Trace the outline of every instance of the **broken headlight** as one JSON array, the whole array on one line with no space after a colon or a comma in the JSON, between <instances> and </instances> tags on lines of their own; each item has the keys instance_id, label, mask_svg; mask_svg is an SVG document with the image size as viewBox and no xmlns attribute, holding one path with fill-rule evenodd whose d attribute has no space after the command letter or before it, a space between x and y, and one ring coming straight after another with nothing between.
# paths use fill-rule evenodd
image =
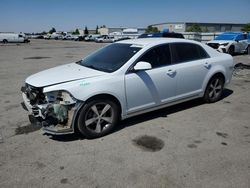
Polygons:
<instances>
[{"instance_id":1,"label":"broken headlight","mask_svg":"<svg viewBox=\"0 0 250 188\"><path fill-rule=\"evenodd\" d=\"M69 117L69 111L75 106L76 100L71 94L65 91L54 91L46 93L45 92L45 96L48 103L49 103L45 109L43 113L48 125L52 124L56 125L57 124L67 124Z\"/></svg>"},{"instance_id":2,"label":"broken headlight","mask_svg":"<svg viewBox=\"0 0 250 188\"><path fill-rule=\"evenodd\" d=\"M74 97L69 93L65 91L53 91L51 92L45 93L46 99L48 102L49 103L56 103L64 105L69 105L74 104L76 103L76 99L74 99Z\"/></svg>"}]
</instances>

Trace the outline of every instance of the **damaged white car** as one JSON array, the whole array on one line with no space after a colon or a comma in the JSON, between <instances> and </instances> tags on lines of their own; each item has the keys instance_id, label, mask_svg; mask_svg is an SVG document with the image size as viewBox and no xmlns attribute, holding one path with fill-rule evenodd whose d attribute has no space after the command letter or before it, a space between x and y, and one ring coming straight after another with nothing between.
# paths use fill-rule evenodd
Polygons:
<instances>
[{"instance_id":1,"label":"damaged white car","mask_svg":"<svg viewBox=\"0 0 250 188\"><path fill-rule=\"evenodd\" d=\"M24 108L28 110L31 122L37 121L41 123L45 132L52 134L68 134L78 131L88 138L95 138L106 135L112 131L120 120L185 101L201 97L207 102L215 102L219 100L222 94L224 86L230 82L233 70L233 60L231 56L226 54L220 53L206 45L193 41L182 39L152 38L146 39L138 39L121 41L107 46L78 62L60 66L37 73L27 78L24 88L22 86L23 104Z\"/></svg>"},{"instance_id":2,"label":"damaged white car","mask_svg":"<svg viewBox=\"0 0 250 188\"><path fill-rule=\"evenodd\" d=\"M207 46L208 45L213 48L218 50L220 52L227 53L231 55L233 55L236 53L247 53L249 49L250 43L249 44L250 37L247 33L237 32L225 32L216 37L214 40L207 42Z\"/></svg>"}]
</instances>

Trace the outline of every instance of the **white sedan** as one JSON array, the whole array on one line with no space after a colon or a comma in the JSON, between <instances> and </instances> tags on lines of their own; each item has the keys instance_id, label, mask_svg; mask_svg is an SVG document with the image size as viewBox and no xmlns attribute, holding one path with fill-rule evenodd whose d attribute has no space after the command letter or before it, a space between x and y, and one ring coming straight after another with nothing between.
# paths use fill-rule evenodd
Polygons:
<instances>
[{"instance_id":1,"label":"white sedan","mask_svg":"<svg viewBox=\"0 0 250 188\"><path fill-rule=\"evenodd\" d=\"M225 32L215 38L214 40L207 42L208 45L213 48L218 50L219 52L228 53L231 55L233 55L236 53L247 53L249 49L250 44L249 41L250 35L245 34L247 33L235 32Z\"/></svg>"},{"instance_id":2,"label":"white sedan","mask_svg":"<svg viewBox=\"0 0 250 188\"><path fill-rule=\"evenodd\" d=\"M22 90L24 103L23 104L24 108L29 111L29 116L32 123L35 120L41 122L44 127L44 131L51 134L64 134L73 133L79 131L88 138L95 138L103 136L111 132L119 121L136 115L162 108L178 103L196 98L202 98L209 103L218 101L221 98L224 86L230 82L233 70L233 59L229 54L220 53L206 45L193 41L182 39L152 38L120 41L107 46L101 49L78 62L60 66L37 73L27 78L26 83Z\"/></svg>"}]
</instances>

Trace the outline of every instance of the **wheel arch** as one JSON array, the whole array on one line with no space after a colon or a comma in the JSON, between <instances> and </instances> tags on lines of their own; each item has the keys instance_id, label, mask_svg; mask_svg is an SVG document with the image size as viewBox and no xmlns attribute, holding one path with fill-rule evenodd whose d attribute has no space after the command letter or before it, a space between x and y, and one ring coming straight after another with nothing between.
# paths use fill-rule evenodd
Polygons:
<instances>
[{"instance_id":1,"label":"wheel arch","mask_svg":"<svg viewBox=\"0 0 250 188\"><path fill-rule=\"evenodd\" d=\"M118 98L113 95L105 93L101 94L97 94L93 96L92 96L85 101L85 103L86 103L95 99L109 99L116 103L118 106L120 115L122 112L122 108L121 103L118 99Z\"/></svg>"},{"instance_id":2,"label":"wheel arch","mask_svg":"<svg viewBox=\"0 0 250 188\"><path fill-rule=\"evenodd\" d=\"M213 77L218 76L222 77L224 81L225 84L226 79L225 72L221 70L218 70L208 75L207 76L207 77L204 82L203 85L202 89L203 87L203 95L204 95L206 88L209 82Z\"/></svg>"},{"instance_id":3,"label":"wheel arch","mask_svg":"<svg viewBox=\"0 0 250 188\"><path fill-rule=\"evenodd\" d=\"M97 99L109 99L116 103L118 107L120 116L119 117L120 120L122 118L123 110L122 105L118 98L111 94L105 93L100 93L102 94L97 94L90 97L86 100L82 102L82 103L79 107L79 109L77 109L74 119L72 127L73 127L74 132L78 132L77 124L77 120L80 112L83 107L87 102Z\"/></svg>"}]
</instances>

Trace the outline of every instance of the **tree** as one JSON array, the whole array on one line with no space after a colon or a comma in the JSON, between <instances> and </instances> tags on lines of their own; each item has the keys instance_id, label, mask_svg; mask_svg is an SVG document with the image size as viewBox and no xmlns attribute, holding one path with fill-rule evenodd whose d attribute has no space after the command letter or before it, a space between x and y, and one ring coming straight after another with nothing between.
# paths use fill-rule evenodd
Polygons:
<instances>
[{"instance_id":1,"label":"tree","mask_svg":"<svg viewBox=\"0 0 250 188\"><path fill-rule=\"evenodd\" d=\"M78 28L73 32L71 33L74 35L79 35L80 33Z\"/></svg>"},{"instance_id":2,"label":"tree","mask_svg":"<svg viewBox=\"0 0 250 188\"><path fill-rule=\"evenodd\" d=\"M247 24L240 30L246 32L250 32L250 23Z\"/></svg>"},{"instance_id":3,"label":"tree","mask_svg":"<svg viewBox=\"0 0 250 188\"><path fill-rule=\"evenodd\" d=\"M150 26L149 25L145 31L147 33L154 33L159 32L158 28L156 27Z\"/></svg>"},{"instance_id":4,"label":"tree","mask_svg":"<svg viewBox=\"0 0 250 188\"><path fill-rule=\"evenodd\" d=\"M97 24L95 34L98 34L99 33L98 29L99 29L98 25Z\"/></svg>"},{"instance_id":5,"label":"tree","mask_svg":"<svg viewBox=\"0 0 250 188\"><path fill-rule=\"evenodd\" d=\"M85 26L84 34L86 35L90 34L89 33L87 26Z\"/></svg>"},{"instance_id":6,"label":"tree","mask_svg":"<svg viewBox=\"0 0 250 188\"><path fill-rule=\"evenodd\" d=\"M197 23L192 24L190 27L187 28L187 32L202 32L202 30L199 24Z\"/></svg>"},{"instance_id":7,"label":"tree","mask_svg":"<svg viewBox=\"0 0 250 188\"><path fill-rule=\"evenodd\" d=\"M48 32L51 34L55 32L56 32L56 30L53 26L52 29Z\"/></svg>"}]
</instances>

